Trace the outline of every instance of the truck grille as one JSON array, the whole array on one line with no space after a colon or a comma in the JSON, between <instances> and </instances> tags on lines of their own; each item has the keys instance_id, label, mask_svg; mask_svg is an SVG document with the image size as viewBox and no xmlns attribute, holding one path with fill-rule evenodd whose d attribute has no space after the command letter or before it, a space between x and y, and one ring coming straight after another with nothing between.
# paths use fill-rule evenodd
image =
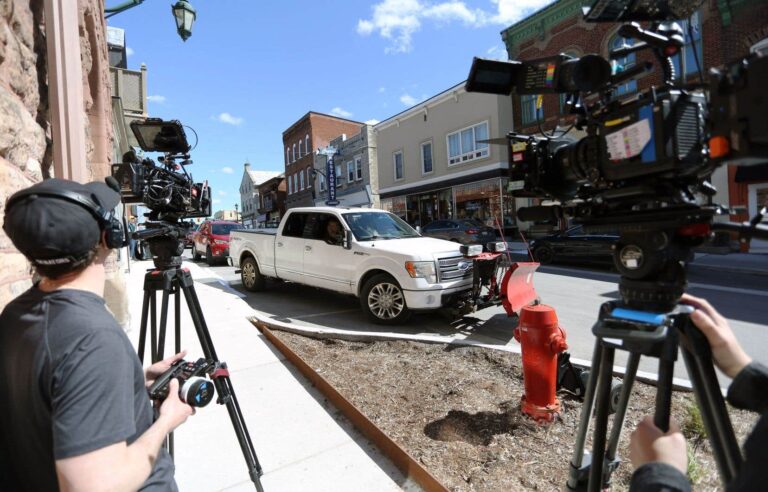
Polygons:
<instances>
[{"instance_id":1,"label":"truck grille","mask_svg":"<svg viewBox=\"0 0 768 492\"><path fill-rule=\"evenodd\" d=\"M438 260L439 272L439 281L445 281L454 280L471 277L473 272L473 261L462 256L455 256L457 257L443 258Z\"/></svg>"}]
</instances>

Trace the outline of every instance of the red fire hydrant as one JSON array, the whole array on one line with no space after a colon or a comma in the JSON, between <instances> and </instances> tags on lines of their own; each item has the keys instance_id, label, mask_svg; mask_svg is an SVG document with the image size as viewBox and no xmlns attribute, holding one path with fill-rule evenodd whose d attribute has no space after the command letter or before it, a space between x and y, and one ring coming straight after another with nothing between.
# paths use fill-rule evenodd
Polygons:
<instances>
[{"instance_id":1,"label":"red fire hydrant","mask_svg":"<svg viewBox=\"0 0 768 492\"><path fill-rule=\"evenodd\" d=\"M521 344L522 352L525 393L521 399L522 412L539 422L551 422L560 411L560 403L556 396L557 374L557 354L567 349L566 336L565 332L559 325L554 308L541 304L522 307L518 326L514 331L514 338Z\"/></svg>"}]
</instances>

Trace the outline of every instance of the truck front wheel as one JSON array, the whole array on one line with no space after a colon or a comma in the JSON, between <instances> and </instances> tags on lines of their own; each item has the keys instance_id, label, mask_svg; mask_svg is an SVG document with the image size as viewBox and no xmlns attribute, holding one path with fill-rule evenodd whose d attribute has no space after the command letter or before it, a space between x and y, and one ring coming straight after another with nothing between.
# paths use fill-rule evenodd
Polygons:
<instances>
[{"instance_id":1,"label":"truck front wheel","mask_svg":"<svg viewBox=\"0 0 768 492\"><path fill-rule=\"evenodd\" d=\"M403 292L395 279L386 274L377 274L367 280L363 287L360 300L363 311L372 322L384 325L394 325L403 323L410 317L411 313L406 304Z\"/></svg>"},{"instance_id":2,"label":"truck front wheel","mask_svg":"<svg viewBox=\"0 0 768 492\"><path fill-rule=\"evenodd\" d=\"M263 291L265 287L265 279L261 274L255 259L251 257L246 257L241 264L241 277L242 283L246 290L253 292Z\"/></svg>"}]
</instances>

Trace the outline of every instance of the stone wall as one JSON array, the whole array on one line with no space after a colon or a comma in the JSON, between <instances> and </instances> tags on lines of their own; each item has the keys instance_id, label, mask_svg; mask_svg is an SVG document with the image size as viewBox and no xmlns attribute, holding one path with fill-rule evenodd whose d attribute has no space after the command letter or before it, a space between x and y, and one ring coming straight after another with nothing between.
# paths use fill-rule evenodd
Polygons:
<instances>
[{"instance_id":1,"label":"stone wall","mask_svg":"<svg viewBox=\"0 0 768 492\"><path fill-rule=\"evenodd\" d=\"M47 78L43 0L1 0L0 5L0 224L4 213L4 205L8 197L16 191L53 175L52 154ZM109 173L112 139L110 87L103 7L101 0L78 0L81 59L83 69L84 109L86 116L87 163L82 163L90 179L101 179ZM17 252L4 232L0 231L0 308L31 285L31 270L25 258ZM108 290L123 290L118 286L123 283L120 272L114 265L109 274L112 285ZM124 302L118 298L112 302L112 311L118 311Z\"/></svg>"}]
</instances>

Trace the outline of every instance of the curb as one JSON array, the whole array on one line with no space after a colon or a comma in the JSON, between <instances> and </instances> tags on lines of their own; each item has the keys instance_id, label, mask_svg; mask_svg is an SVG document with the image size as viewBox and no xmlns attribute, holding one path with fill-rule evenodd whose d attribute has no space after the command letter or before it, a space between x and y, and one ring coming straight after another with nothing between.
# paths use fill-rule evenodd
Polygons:
<instances>
[{"instance_id":1,"label":"curb","mask_svg":"<svg viewBox=\"0 0 768 492\"><path fill-rule=\"evenodd\" d=\"M734 273L755 275L762 276L768 276L768 270L752 270L747 268L743 268L728 266L709 265L696 263L695 261L689 264L689 268L701 268L711 270L722 271Z\"/></svg>"}]
</instances>

